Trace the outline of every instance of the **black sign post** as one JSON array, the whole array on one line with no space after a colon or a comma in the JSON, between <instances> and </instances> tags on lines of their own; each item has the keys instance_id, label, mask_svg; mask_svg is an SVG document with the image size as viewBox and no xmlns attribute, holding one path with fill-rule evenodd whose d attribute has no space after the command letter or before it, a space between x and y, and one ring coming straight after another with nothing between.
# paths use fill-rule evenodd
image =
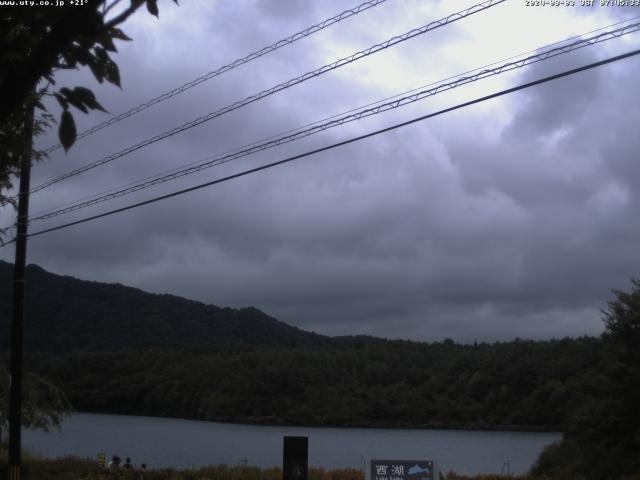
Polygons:
<instances>
[{"instance_id":1,"label":"black sign post","mask_svg":"<svg viewBox=\"0 0 640 480\"><path fill-rule=\"evenodd\" d=\"M417 461L405 460L371 460L371 475L370 480L434 480L434 469L433 462L421 460Z\"/></svg>"},{"instance_id":2,"label":"black sign post","mask_svg":"<svg viewBox=\"0 0 640 480\"><path fill-rule=\"evenodd\" d=\"M283 480L307 480L308 476L308 437L285 436L283 446Z\"/></svg>"}]
</instances>

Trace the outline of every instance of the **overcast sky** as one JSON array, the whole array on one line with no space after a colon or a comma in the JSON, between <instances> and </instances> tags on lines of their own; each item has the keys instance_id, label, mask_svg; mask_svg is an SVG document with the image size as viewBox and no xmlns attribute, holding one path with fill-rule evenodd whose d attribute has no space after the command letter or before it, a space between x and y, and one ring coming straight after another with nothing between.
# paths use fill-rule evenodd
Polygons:
<instances>
[{"instance_id":1,"label":"overcast sky","mask_svg":"<svg viewBox=\"0 0 640 480\"><path fill-rule=\"evenodd\" d=\"M53 272L91 280L122 283L153 292L170 293L222 306L255 306L289 324L328 335L361 334L420 340L486 341L600 334L603 328L600 311L612 297L612 289L629 289L629 278L640 275L640 138L639 57L633 58L467 108L269 170L155 204L30 239L27 260ZM640 15L640 8L582 7L527 7L524 0L511 0L269 97L32 195L32 214L214 155L381 99ZM168 1L160 2L160 20L141 10L122 29L135 41L118 43L122 89L98 85L86 71L59 76L59 85L92 87L107 110L114 115L357 4L357 0L248 0L204 2L184 0L179 7ZM33 169L32 186L362 49L477 3L472 1L391 0L206 83L77 143L67 154L59 150ZM341 127L114 201L30 226L35 231L213 179L339 141L569 68L638 48L640 37L637 33L441 94L401 109ZM75 115L80 131L108 118L109 114ZM5 208L0 213L2 224L11 224L13 212ZM43 148L55 142L55 133L37 140ZM13 247L4 247L0 258L13 261Z\"/></svg>"}]
</instances>

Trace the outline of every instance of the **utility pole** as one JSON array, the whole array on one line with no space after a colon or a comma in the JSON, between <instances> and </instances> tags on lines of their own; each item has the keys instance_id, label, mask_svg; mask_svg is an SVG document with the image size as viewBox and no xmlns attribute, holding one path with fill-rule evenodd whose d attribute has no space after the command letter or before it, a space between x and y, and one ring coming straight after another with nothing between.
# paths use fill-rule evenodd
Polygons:
<instances>
[{"instance_id":1,"label":"utility pole","mask_svg":"<svg viewBox=\"0 0 640 480\"><path fill-rule=\"evenodd\" d=\"M9 418L9 480L21 480L21 440L22 406L23 360L23 330L27 233L28 219L30 180L30 173L32 157L34 113L34 104L27 108L24 120L25 147L20 166L20 177L17 220L17 225L14 270L14 285L12 309L11 340L10 391Z\"/></svg>"}]
</instances>

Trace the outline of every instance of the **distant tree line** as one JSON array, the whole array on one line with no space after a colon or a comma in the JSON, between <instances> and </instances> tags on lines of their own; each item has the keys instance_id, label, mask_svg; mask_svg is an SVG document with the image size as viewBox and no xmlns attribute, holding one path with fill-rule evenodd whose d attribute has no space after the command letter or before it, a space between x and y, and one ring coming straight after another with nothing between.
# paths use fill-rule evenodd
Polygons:
<instances>
[{"instance_id":1,"label":"distant tree line","mask_svg":"<svg viewBox=\"0 0 640 480\"><path fill-rule=\"evenodd\" d=\"M450 342L426 344L399 341L318 347L272 346L262 347L241 345L203 349L134 349L115 352L79 352L63 355L41 354L31 358L31 367L59 385L77 409L82 411L179 417L216 421L303 425L564 430L569 414L591 389L603 351L601 342L593 337L542 342L520 341L493 344L461 345Z\"/></svg>"}]
</instances>

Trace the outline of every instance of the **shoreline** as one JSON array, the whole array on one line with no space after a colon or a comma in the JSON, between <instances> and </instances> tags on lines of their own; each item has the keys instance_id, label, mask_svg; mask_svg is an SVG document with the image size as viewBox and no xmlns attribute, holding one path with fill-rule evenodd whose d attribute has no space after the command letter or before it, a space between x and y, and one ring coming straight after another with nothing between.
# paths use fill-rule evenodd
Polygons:
<instances>
[{"instance_id":1,"label":"shoreline","mask_svg":"<svg viewBox=\"0 0 640 480\"><path fill-rule=\"evenodd\" d=\"M189 421L244 426L268 427L291 428L325 428L330 429L395 430L414 430L421 431L425 430L483 432L541 433L556 434L563 434L563 431L545 427L525 426L490 426L438 425L434 424L426 425L392 425L383 423L378 425L350 424L351 425L327 423L323 424L298 424L281 422L248 421L236 420L230 421L183 417L163 416L97 411L74 411L69 415L80 414L111 415L172 420Z\"/></svg>"}]
</instances>

